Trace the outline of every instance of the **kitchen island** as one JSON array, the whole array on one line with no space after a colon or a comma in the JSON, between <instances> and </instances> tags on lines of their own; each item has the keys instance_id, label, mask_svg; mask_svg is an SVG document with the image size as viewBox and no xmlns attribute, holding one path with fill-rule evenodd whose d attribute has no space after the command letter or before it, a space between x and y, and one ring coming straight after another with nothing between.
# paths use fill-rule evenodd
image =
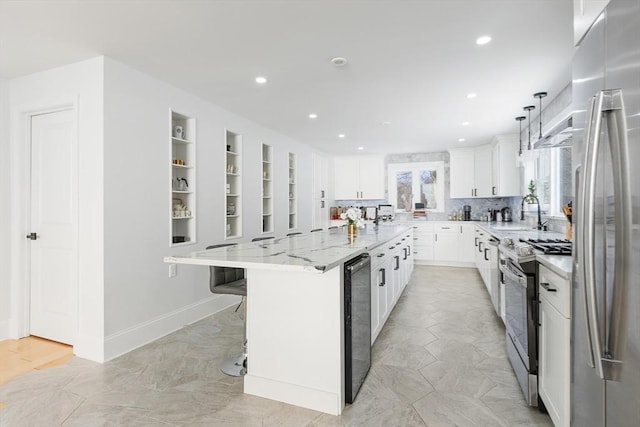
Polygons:
<instances>
[{"instance_id":1,"label":"kitchen island","mask_svg":"<svg viewBox=\"0 0 640 427\"><path fill-rule=\"evenodd\" d=\"M181 256L164 257L166 263L245 268L247 281L247 339L248 371L244 378L243 392L335 415L341 414L345 404L344 381L344 365L343 264L364 252L377 251L383 244L400 239L410 241L411 227L404 225L382 225L360 229L355 239L346 234L346 228L336 229L195 252ZM398 291L394 296L393 304L399 295Z\"/></svg>"}]
</instances>

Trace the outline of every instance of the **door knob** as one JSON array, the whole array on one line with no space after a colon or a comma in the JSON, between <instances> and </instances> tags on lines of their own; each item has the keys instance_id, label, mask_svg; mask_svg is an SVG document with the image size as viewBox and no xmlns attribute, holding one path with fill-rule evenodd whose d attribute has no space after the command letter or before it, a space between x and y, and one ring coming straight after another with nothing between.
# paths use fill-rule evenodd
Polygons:
<instances>
[{"instance_id":1,"label":"door knob","mask_svg":"<svg viewBox=\"0 0 640 427\"><path fill-rule=\"evenodd\" d=\"M32 240L36 240L38 237L38 235L34 232L29 233L26 237L28 239Z\"/></svg>"}]
</instances>

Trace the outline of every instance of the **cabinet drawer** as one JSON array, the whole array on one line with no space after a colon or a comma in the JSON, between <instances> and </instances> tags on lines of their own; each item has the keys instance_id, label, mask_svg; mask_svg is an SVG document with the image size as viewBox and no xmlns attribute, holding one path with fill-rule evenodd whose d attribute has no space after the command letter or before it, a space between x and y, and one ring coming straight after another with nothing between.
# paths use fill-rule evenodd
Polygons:
<instances>
[{"instance_id":1,"label":"cabinet drawer","mask_svg":"<svg viewBox=\"0 0 640 427\"><path fill-rule=\"evenodd\" d=\"M378 263L383 261L388 253L387 244L383 244L369 251L369 254L371 258L371 264L374 265Z\"/></svg>"},{"instance_id":2,"label":"cabinet drawer","mask_svg":"<svg viewBox=\"0 0 640 427\"><path fill-rule=\"evenodd\" d=\"M571 318L571 286L568 280L559 276L541 264L539 266L539 280L538 278L540 296L546 298L548 302L566 318Z\"/></svg>"},{"instance_id":3,"label":"cabinet drawer","mask_svg":"<svg viewBox=\"0 0 640 427\"><path fill-rule=\"evenodd\" d=\"M426 260L430 261L434 259L434 247L431 245L428 246L424 245L414 245L412 248L413 255L416 260Z\"/></svg>"}]
</instances>

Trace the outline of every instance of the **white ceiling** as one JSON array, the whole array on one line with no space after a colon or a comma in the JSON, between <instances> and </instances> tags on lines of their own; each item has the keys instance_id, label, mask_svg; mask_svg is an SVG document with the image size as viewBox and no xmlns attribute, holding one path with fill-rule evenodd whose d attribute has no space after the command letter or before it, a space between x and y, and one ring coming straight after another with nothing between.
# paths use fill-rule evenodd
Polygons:
<instances>
[{"instance_id":1,"label":"white ceiling","mask_svg":"<svg viewBox=\"0 0 640 427\"><path fill-rule=\"evenodd\" d=\"M0 1L0 77L10 78L105 54L299 141L331 153L356 153L358 145L365 147L364 153L387 153L441 151L454 146L476 145L488 141L492 135L517 132L518 125L514 117L523 113L522 106L539 103L531 94L540 91L549 91L548 103L570 80L570 64L573 53L572 0L433 0L411 1L400 0L178 1ZM475 44L476 37L489 33L494 41L482 47ZM329 59L338 56L348 58L344 68L334 68ZM268 78L268 84L259 87L253 79L260 74ZM470 91L479 94L474 100L465 98ZM315 121L306 117L312 112L319 114Z\"/></svg>"}]
</instances>

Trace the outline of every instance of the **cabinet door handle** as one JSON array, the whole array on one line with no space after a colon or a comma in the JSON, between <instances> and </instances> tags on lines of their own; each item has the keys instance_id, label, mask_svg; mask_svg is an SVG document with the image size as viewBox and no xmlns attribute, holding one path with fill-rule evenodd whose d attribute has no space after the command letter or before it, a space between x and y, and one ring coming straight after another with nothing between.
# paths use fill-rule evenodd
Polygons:
<instances>
[{"instance_id":1,"label":"cabinet door handle","mask_svg":"<svg viewBox=\"0 0 640 427\"><path fill-rule=\"evenodd\" d=\"M376 256L379 258L383 257L386 255L383 253L381 253Z\"/></svg>"},{"instance_id":2,"label":"cabinet door handle","mask_svg":"<svg viewBox=\"0 0 640 427\"><path fill-rule=\"evenodd\" d=\"M393 250L395 247L396 246L393 246L389 247L389 250Z\"/></svg>"},{"instance_id":3,"label":"cabinet door handle","mask_svg":"<svg viewBox=\"0 0 640 427\"><path fill-rule=\"evenodd\" d=\"M450 227L446 227L444 226L440 228L443 229L448 229L446 230L450 229Z\"/></svg>"},{"instance_id":4,"label":"cabinet door handle","mask_svg":"<svg viewBox=\"0 0 640 427\"><path fill-rule=\"evenodd\" d=\"M325 198L325 190L321 190L321 198Z\"/></svg>"},{"instance_id":5,"label":"cabinet door handle","mask_svg":"<svg viewBox=\"0 0 640 427\"><path fill-rule=\"evenodd\" d=\"M394 270L398 270L399 268L399 256L396 256L394 257L396 261L396 266L395 266Z\"/></svg>"},{"instance_id":6,"label":"cabinet door handle","mask_svg":"<svg viewBox=\"0 0 640 427\"><path fill-rule=\"evenodd\" d=\"M543 282L540 283L540 284L546 291L551 292L557 292L557 289L551 288L549 283Z\"/></svg>"},{"instance_id":7,"label":"cabinet door handle","mask_svg":"<svg viewBox=\"0 0 640 427\"><path fill-rule=\"evenodd\" d=\"M386 283L386 273L385 268L382 268L378 270L382 273L382 280L379 286L384 286Z\"/></svg>"},{"instance_id":8,"label":"cabinet door handle","mask_svg":"<svg viewBox=\"0 0 640 427\"><path fill-rule=\"evenodd\" d=\"M406 260L408 255L407 254L407 248L403 248L403 251L404 255L403 260Z\"/></svg>"},{"instance_id":9,"label":"cabinet door handle","mask_svg":"<svg viewBox=\"0 0 640 427\"><path fill-rule=\"evenodd\" d=\"M474 189L472 189L471 192L471 197L475 196L474 195Z\"/></svg>"},{"instance_id":10,"label":"cabinet door handle","mask_svg":"<svg viewBox=\"0 0 640 427\"><path fill-rule=\"evenodd\" d=\"M492 195L496 195L496 188L494 185L492 188Z\"/></svg>"},{"instance_id":11,"label":"cabinet door handle","mask_svg":"<svg viewBox=\"0 0 640 427\"><path fill-rule=\"evenodd\" d=\"M483 251L482 246L483 242L479 242L478 246L479 252L482 252Z\"/></svg>"},{"instance_id":12,"label":"cabinet door handle","mask_svg":"<svg viewBox=\"0 0 640 427\"><path fill-rule=\"evenodd\" d=\"M489 260L487 257L487 251L490 249L486 248L484 250L484 258L486 261L490 261Z\"/></svg>"},{"instance_id":13,"label":"cabinet door handle","mask_svg":"<svg viewBox=\"0 0 640 427\"><path fill-rule=\"evenodd\" d=\"M477 248L478 244L478 239L480 238L476 237L475 236L474 246L476 246Z\"/></svg>"},{"instance_id":14,"label":"cabinet door handle","mask_svg":"<svg viewBox=\"0 0 640 427\"><path fill-rule=\"evenodd\" d=\"M434 237L435 235L435 242L439 241L438 240L437 237L437 233L435 233Z\"/></svg>"}]
</instances>

